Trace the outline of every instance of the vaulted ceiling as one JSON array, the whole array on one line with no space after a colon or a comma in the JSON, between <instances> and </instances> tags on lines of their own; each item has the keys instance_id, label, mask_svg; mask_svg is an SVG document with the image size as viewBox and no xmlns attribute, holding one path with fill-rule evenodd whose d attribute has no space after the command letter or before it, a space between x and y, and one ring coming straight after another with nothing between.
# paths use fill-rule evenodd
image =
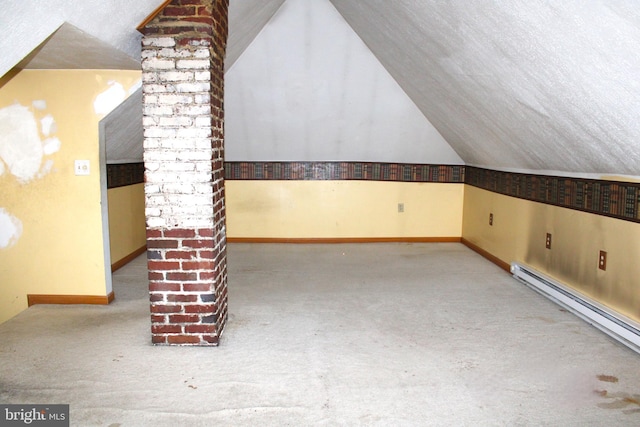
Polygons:
<instances>
[{"instance_id":1,"label":"vaulted ceiling","mask_svg":"<svg viewBox=\"0 0 640 427\"><path fill-rule=\"evenodd\" d=\"M470 2L461 0L329 0L425 116L467 164L509 170L543 171L564 174L624 175L640 178L640 4L635 0L564 0L527 0ZM109 0L51 0L45 5L37 0L4 0L0 23L4 31L1 41L0 76L19 63L24 68L135 68L139 62L140 36L134 29L163 0ZM230 0L230 32L226 66L230 68L286 0ZM96 49L101 55L84 55Z\"/></svg>"},{"instance_id":2,"label":"vaulted ceiling","mask_svg":"<svg viewBox=\"0 0 640 427\"><path fill-rule=\"evenodd\" d=\"M515 169L565 171L570 172L640 174L640 28L640 3L634 0L581 1L526 0L473 2L457 0L418 0L372 1L331 0L336 7L406 92L467 164Z\"/></svg>"}]
</instances>

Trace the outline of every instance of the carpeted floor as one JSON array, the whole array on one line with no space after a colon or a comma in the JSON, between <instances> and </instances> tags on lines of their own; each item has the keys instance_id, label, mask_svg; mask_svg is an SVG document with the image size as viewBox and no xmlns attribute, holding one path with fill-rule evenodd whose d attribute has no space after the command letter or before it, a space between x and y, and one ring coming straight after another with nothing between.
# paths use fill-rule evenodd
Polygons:
<instances>
[{"instance_id":1,"label":"carpeted floor","mask_svg":"<svg viewBox=\"0 0 640 427\"><path fill-rule=\"evenodd\" d=\"M69 403L72 426L198 426L291 425L580 426L640 425L640 356L511 278L503 271L460 244L271 245L237 244L229 245L229 320L219 348L155 347L151 345L144 255L114 274L115 302L109 306L34 306L0 326L0 403Z\"/></svg>"}]
</instances>

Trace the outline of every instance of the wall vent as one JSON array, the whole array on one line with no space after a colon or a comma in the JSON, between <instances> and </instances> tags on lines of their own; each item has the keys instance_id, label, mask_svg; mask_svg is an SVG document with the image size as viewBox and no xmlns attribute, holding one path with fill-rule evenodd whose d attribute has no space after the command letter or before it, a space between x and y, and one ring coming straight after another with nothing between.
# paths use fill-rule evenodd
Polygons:
<instances>
[{"instance_id":1,"label":"wall vent","mask_svg":"<svg viewBox=\"0 0 640 427\"><path fill-rule=\"evenodd\" d=\"M640 324L606 307L570 288L527 266L517 263L511 263L511 272L515 278L534 290L565 308L587 322L640 354Z\"/></svg>"}]
</instances>

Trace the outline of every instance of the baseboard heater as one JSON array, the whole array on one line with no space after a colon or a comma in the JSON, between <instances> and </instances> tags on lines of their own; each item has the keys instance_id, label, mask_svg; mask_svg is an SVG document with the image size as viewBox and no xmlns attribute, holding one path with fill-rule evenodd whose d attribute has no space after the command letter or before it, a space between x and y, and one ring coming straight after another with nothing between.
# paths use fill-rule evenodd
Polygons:
<instances>
[{"instance_id":1,"label":"baseboard heater","mask_svg":"<svg viewBox=\"0 0 640 427\"><path fill-rule=\"evenodd\" d=\"M640 354L640 324L596 302L574 290L527 266L513 262L511 266L511 272L515 278L534 290L565 308L587 322Z\"/></svg>"}]
</instances>

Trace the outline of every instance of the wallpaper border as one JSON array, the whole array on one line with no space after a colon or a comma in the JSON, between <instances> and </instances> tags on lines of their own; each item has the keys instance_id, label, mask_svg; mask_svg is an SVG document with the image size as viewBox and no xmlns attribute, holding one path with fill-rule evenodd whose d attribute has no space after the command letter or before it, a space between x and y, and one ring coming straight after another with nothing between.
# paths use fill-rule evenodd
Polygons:
<instances>
[{"instance_id":1,"label":"wallpaper border","mask_svg":"<svg viewBox=\"0 0 640 427\"><path fill-rule=\"evenodd\" d=\"M455 165L417 164L370 162L225 162L225 180L347 180L436 183L456 183L469 185L497 193L522 199L615 218L640 223L640 183L614 181L499 171L471 166ZM107 188L115 188L144 182L144 163L107 164Z\"/></svg>"},{"instance_id":2,"label":"wallpaper border","mask_svg":"<svg viewBox=\"0 0 640 427\"><path fill-rule=\"evenodd\" d=\"M464 183L465 177L465 165L440 165L393 163L369 162L225 162L225 179L232 180L353 180L376 181L413 182Z\"/></svg>"},{"instance_id":3,"label":"wallpaper border","mask_svg":"<svg viewBox=\"0 0 640 427\"><path fill-rule=\"evenodd\" d=\"M138 162L136 163L112 164L107 164L107 189L139 184L144 182L144 172L145 170L143 162Z\"/></svg>"},{"instance_id":4,"label":"wallpaper border","mask_svg":"<svg viewBox=\"0 0 640 427\"><path fill-rule=\"evenodd\" d=\"M465 183L469 185L497 193L523 199L615 218L640 223L640 183L599 180L593 179L530 174L498 171L470 166L466 166L465 177Z\"/></svg>"}]
</instances>

